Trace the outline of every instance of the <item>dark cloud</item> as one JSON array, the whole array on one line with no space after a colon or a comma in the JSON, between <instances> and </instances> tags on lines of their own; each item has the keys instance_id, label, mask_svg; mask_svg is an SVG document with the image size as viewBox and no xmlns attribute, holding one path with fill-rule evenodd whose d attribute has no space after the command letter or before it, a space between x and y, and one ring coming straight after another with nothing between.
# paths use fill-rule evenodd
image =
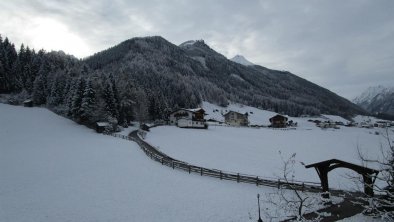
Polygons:
<instances>
[{"instance_id":1,"label":"dark cloud","mask_svg":"<svg viewBox=\"0 0 394 222\"><path fill-rule=\"evenodd\" d=\"M373 1L360 0L340 1L306 1L302 0L290 1L250 1L220 0L213 1L205 0L200 1L182 0L161 1L157 0L147 1L142 0L134 1L109 0L81 1L14 0L0 2L0 19L5 22L0 23L0 32L19 44L24 42L36 48L59 49L83 57L116 44L126 39L137 36L160 35L177 45L189 39L204 39L211 47L228 57L241 54L253 62L271 68L290 71L348 98L353 97L369 86L379 84L394 85L394 40L394 1L389 0ZM44 44L51 41L39 41L41 31L50 33L55 28L60 36L61 32L67 33L64 39L59 36L50 37L62 39L58 48ZM74 41L78 46L73 50L68 41ZM48 22L48 27L40 25L43 21Z\"/></svg>"}]
</instances>

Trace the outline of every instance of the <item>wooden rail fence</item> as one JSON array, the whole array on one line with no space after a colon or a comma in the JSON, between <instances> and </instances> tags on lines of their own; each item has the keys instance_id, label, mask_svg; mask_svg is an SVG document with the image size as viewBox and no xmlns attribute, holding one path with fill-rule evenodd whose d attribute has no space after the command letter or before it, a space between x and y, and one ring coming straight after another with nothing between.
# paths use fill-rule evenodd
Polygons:
<instances>
[{"instance_id":1,"label":"wooden rail fence","mask_svg":"<svg viewBox=\"0 0 394 222\"><path fill-rule=\"evenodd\" d=\"M119 138L136 142L139 146L145 153L149 157L153 160L165 166L170 167L174 169L182 170L188 172L189 174L193 173L198 174L201 176L207 176L220 179L221 180L226 180L235 181L239 183L246 183L253 184L257 186L263 185L264 186L289 189L289 188L303 191L314 192L321 192L322 190L320 183L314 182L306 182L298 181L290 183L280 179L275 180L270 178L266 178L258 176L224 171L215 169L211 169L193 165L173 158L160 151L153 146L141 139L138 135L138 131L134 131L128 136L112 133L105 133L103 134Z\"/></svg>"}]
</instances>

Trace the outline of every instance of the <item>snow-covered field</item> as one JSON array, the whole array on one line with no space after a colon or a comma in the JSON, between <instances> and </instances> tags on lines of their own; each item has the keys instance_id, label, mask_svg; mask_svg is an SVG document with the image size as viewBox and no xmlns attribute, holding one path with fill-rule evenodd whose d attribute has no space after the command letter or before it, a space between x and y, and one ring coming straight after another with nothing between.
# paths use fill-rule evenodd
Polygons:
<instances>
[{"instance_id":1,"label":"snow-covered field","mask_svg":"<svg viewBox=\"0 0 394 222\"><path fill-rule=\"evenodd\" d=\"M0 104L0 221L41 221L46 222L61 221L197 221L257 221L256 194L260 193L262 197L263 221L269 221L267 214L286 218L281 209L275 208L264 199L270 194L276 193L277 189L219 180L186 173L168 168L152 161L132 142L98 134L91 129L78 125L43 108L27 108ZM207 130L194 130L171 127L157 127L148 134L148 141L158 144L162 150L183 160L200 163L204 166L271 176L281 167L277 162L280 158L276 150L266 151L273 147L288 147L277 138L288 134L291 138L302 142L300 131L269 131L265 129L218 127L211 127ZM304 132L313 132L309 140L317 142L319 133L336 135L337 131L310 131L305 128ZM376 138L365 130L361 138ZM315 152L309 151L311 158L319 159ZM291 150L283 148L283 154L287 155ZM300 173L309 179L311 173ZM214 156L223 150L222 157ZM240 162L228 163L236 158ZM267 137L277 142L267 142ZM249 155L256 150L256 155ZM280 217L272 219L277 222ZM245 136L249 139L240 139ZM299 146L292 148L297 150Z\"/></svg>"},{"instance_id":2,"label":"snow-covered field","mask_svg":"<svg viewBox=\"0 0 394 222\"><path fill-rule=\"evenodd\" d=\"M271 178L281 177L283 164L282 158L287 159L295 152L297 163L295 169L296 180L319 182L318 175L314 169L306 169L301 163L309 164L335 158L361 165L357 147L359 147L362 153L370 157L377 157L380 153L380 144L385 142L382 136L373 134L377 129L350 128L344 127L338 130L330 129L323 130L314 126L306 128L301 127L294 130L277 130L266 128L245 128L214 126L210 126L208 130L190 129L183 129L172 126L162 126L151 129L146 138L147 141L172 157L194 164L210 168L255 175ZM356 186L349 177L353 171L341 168L329 172L329 179L330 187L345 189L352 189Z\"/></svg>"},{"instance_id":3,"label":"snow-covered field","mask_svg":"<svg viewBox=\"0 0 394 222\"><path fill-rule=\"evenodd\" d=\"M91 129L86 128L42 108L25 108L0 104L0 221L30 222L95 221L190 221L257 221L256 193L260 193L263 197L262 204L263 212L274 212L275 208L263 200L267 194L276 192L276 189L226 181L192 175L165 167L151 160L132 142L98 134Z\"/></svg>"}]
</instances>

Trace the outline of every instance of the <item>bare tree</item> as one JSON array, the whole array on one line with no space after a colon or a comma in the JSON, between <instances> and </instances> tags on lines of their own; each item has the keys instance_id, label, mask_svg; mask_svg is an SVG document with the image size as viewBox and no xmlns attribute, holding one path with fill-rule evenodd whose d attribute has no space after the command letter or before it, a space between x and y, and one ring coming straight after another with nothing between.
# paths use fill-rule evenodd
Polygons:
<instances>
[{"instance_id":1,"label":"bare tree","mask_svg":"<svg viewBox=\"0 0 394 222\"><path fill-rule=\"evenodd\" d=\"M282 172L281 179L283 179L283 185L279 187L278 191L274 193L268 194L267 199L268 203L273 205L280 211L285 211L283 212L279 212L279 215L283 213L290 214L298 220L296 221L307 221L304 217L305 210L319 203L321 199L314 196L309 195L301 190L300 191L300 186L295 183L295 171L294 169L296 153L293 153L288 159L284 159L282 155L281 156L283 163L283 167ZM269 218L274 218L278 215L265 215ZM321 218L317 218L313 221L319 221ZM268 210L265 214L269 214Z\"/></svg>"},{"instance_id":2,"label":"bare tree","mask_svg":"<svg viewBox=\"0 0 394 222\"><path fill-rule=\"evenodd\" d=\"M373 190L376 195L373 197L367 197L366 199L369 204L364 212L365 214L370 215L377 217L380 217L387 221L394 221L394 150L393 141L394 137L393 134L394 130L389 131L391 130L387 127L381 135L382 135L384 142L380 144L380 157L374 158L369 158L358 149L361 160L366 164L375 164L379 166L379 173L373 186Z\"/></svg>"}]
</instances>

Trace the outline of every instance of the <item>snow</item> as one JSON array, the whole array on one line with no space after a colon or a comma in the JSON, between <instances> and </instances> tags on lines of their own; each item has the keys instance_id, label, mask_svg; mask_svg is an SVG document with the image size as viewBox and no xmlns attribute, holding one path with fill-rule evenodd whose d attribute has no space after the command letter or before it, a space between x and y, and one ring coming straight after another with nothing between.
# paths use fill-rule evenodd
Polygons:
<instances>
[{"instance_id":1,"label":"snow","mask_svg":"<svg viewBox=\"0 0 394 222\"><path fill-rule=\"evenodd\" d=\"M386 87L381 85L377 85L379 86L370 87L364 91L361 95L353 99L353 102L356 104L366 103L370 103L376 96L389 93L394 92L394 87Z\"/></svg>"},{"instance_id":2,"label":"snow","mask_svg":"<svg viewBox=\"0 0 394 222\"><path fill-rule=\"evenodd\" d=\"M256 194L260 193L262 197L278 190L276 189L215 179L173 170L151 160L133 142L99 134L92 130L61 117L43 108L27 108L0 104L0 179L0 221L34 222L92 221L162 221L166 222L181 221L197 222L204 221L257 221ZM263 200L263 212L273 211L274 207ZM171 135L176 128L168 128ZM167 128L154 128L160 131ZM213 132L202 130L198 132Z\"/></svg>"},{"instance_id":3,"label":"snow","mask_svg":"<svg viewBox=\"0 0 394 222\"><path fill-rule=\"evenodd\" d=\"M246 59L244 56L240 55L237 55L232 58L230 60L237 63L247 66L253 66L254 64Z\"/></svg>"},{"instance_id":4,"label":"snow","mask_svg":"<svg viewBox=\"0 0 394 222\"><path fill-rule=\"evenodd\" d=\"M341 220L338 222L382 222L386 220L384 220L379 218L375 218L368 216L366 216L362 214L358 214L352 217Z\"/></svg>"},{"instance_id":5,"label":"snow","mask_svg":"<svg viewBox=\"0 0 394 222\"><path fill-rule=\"evenodd\" d=\"M385 121L372 116L368 116L358 115L353 118L354 122L359 123L368 123L373 124L377 122L378 121Z\"/></svg>"},{"instance_id":6,"label":"snow","mask_svg":"<svg viewBox=\"0 0 394 222\"><path fill-rule=\"evenodd\" d=\"M250 123L250 125L266 125L266 126L270 125L269 118L270 118L276 115L277 113L269 111L259 109L252 107L234 103L229 104L229 106L225 107L221 107L211 103L204 101L203 100L202 106L206 112L207 116L205 116L205 119L213 119L222 122L224 122L224 114L230 111L235 111L243 114L247 112Z\"/></svg>"},{"instance_id":7,"label":"snow","mask_svg":"<svg viewBox=\"0 0 394 222\"><path fill-rule=\"evenodd\" d=\"M152 129L147 135L146 140L153 145L157 146L161 151L174 158L199 166L227 171L236 172L275 179L281 176L283 163L282 158L286 159L295 152L297 163L295 170L296 180L301 181L319 182L318 176L314 169L305 169L301 163L309 164L335 158L357 164L361 164L358 154L358 147L365 156L373 158L380 154L380 143L385 143L384 138L374 134L376 129L351 128L343 127L339 130L329 129L323 130L317 127L305 128L300 127L295 130L275 130L268 128L247 128L215 126L210 126L208 130L188 129L181 129L174 126L160 126ZM352 170L340 168L330 172L329 177L330 187L351 190L356 189L360 184L354 184L349 176L354 175ZM368 167L376 168L375 164Z\"/></svg>"},{"instance_id":8,"label":"snow","mask_svg":"<svg viewBox=\"0 0 394 222\"><path fill-rule=\"evenodd\" d=\"M236 74L231 74L230 76L234 78L244 82L245 80L240 76Z\"/></svg>"},{"instance_id":9,"label":"snow","mask_svg":"<svg viewBox=\"0 0 394 222\"><path fill-rule=\"evenodd\" d=\"M323 116L321 117L327 118L327 120L334 122L341 122L345 124L346 124L350 121L342 117L334 115L330 115L324 114L320 116Z\"/></svg>"},{"instance_id":10,"label":"snow","mask_svg":"<svg viewBox=\"0 0 394 222\"><path fill-rule=\"evenodd\" d=\"M102 127L109 126L109 123L107 122L99 122L95 123L98 124L96 125Z\"/></svg>"},{"instance_id":11,"label":"snow","mask_svg":"<svg viewBox=\"0 0 394 222\"><path fill-rule=\"evenodd\" d=\"M195 40L189 40L179 45L181 47L183 47L195 44L197 41Z\"/></svg>"},{"instance_id":12,"label":"snow","mask_svg":"<svg viewBox=\"0 0 394 222\"><path fill-rule=\"evenodd\" d=\"M207 116L204 118L208 120L213 119L217 121L224 122L224 114L230 111L235 111L243 114L247 112L249 121L250 121L250 125L269 126L270 124L269 119L274 116L278 114L278 113L266 110L264 110L249 106L241 104L234 103L230 103L227 107L221 107L217 105L204 101L203 100L202 106L206 112ZM311 129L315 128L315 124L307 120L314 120L327 121L327 120L344 122L345 123L349 122L349 121L339 116L331 115L325 115L327 114L317 117L291 117L284 115L290 119L287 120L291 120L298 123L299 128L306 129Z\"/></svg>"}]
</instances>

